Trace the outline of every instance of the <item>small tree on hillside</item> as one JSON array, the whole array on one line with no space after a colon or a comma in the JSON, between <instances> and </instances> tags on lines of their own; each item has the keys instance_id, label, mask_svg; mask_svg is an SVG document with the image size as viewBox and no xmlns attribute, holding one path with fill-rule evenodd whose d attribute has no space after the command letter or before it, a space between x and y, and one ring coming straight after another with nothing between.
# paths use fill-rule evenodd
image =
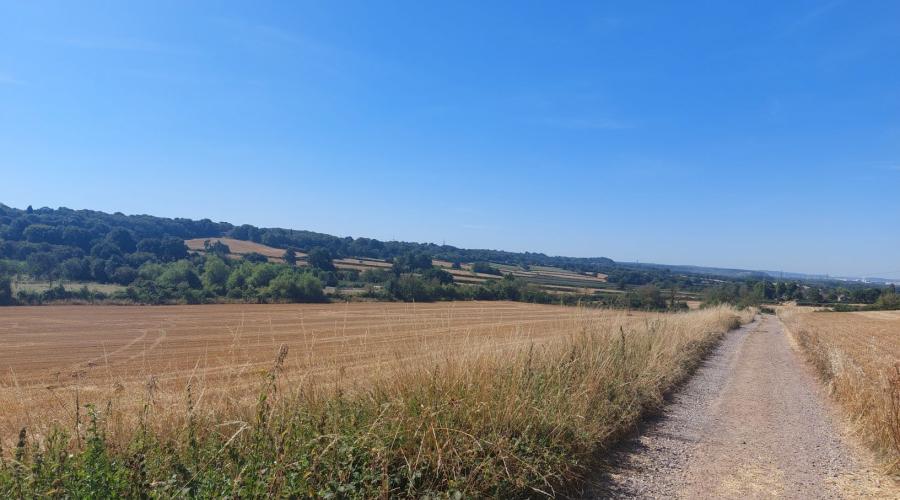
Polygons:
<instances>
[{"instance_id":1,"label":"small tree on hillside","mask_svg":"<svg viewBox=\"0 0 900 500\"><path fill-rule=\"evenodd\" d=\"M296 250L289 248L284 252L283 257L284 262L292 266L296 265L297 261Z\"/></svg>"},{"instance_id":2,"label":"small tree on hillside","mask_svg":"<svg viewBox=\"0 0 900 500\"><path fill-rule=\"evenodd\" d=\"M327 271L334 271L335 269L330 251L321 247L318 247L311 249L308 255L308 262L311 267Z\"/></svg>"},{"instance_id":3,"label":"small tree on hillside","mask_svg":"<svg viewBox=\"0 0 900 500\"><path fill-rule=\"evenodd\" d=\"M223 256L230 254L230 247L226 244L218 240L213 241L205 240L204 243L204 251L208 254Z\"/></svg>"}]
</instances>

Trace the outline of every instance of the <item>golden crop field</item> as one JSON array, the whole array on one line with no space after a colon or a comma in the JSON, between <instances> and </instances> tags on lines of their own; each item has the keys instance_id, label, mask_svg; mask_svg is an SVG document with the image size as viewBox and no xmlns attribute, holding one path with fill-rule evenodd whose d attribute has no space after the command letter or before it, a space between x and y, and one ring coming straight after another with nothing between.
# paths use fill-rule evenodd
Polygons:
<instances>
[{"instance_id":1,"label":"golden crop field","mask_svg":"<svg viewBox=\"0 0 900 500\"><path fill-rule=\"evenodd\" d=\"M831 392L847 411L856 431L883 457L889 469L900 472L900 311L845 312L841 313L817 312L807 308L788 307L780 309L779 313L794 338L829 384Z\"/></svg>"},{"instance_id":2,"label":"golden crop field","mask_svg":"<svg viewBox=\"0 0 900 500\"><path fill-rule=\"evenodd\" d=\"M473 351L500 350L533 342L542 342L574 332L579 321L640 321L646 313L573 309L556 306L503 302L453 302L429 304L391 303L165 306L57 306L4 308L0 324L0 382L0 435L10 439L20 427L46 421L64 422L72 417L76 391L81 403L115 400L120 408L140 406L149 379L164 394L181 397L188 382L205 387L205 397L214 400L221 391L230 399L251 401L259 381L283 344L289 351L285 364L287 378L328 382L343 380L354 383L372 373L401 368L412 359Z\"/></svg>"},{"instance_id":3,"label":"golden crop field","mask_svg":"<svg viewBox=\"0 0 900 500\"><path fill-rule=\"evenodd\" d=\"M238 256L251 253L258 253L268 257L270 261L281 262L285 251L286 250L272 247L251 241L240 240L231 238L217 237L212 238L201 238L185 240L185 243L189 250L197 252L203 252L205 241L216 242L221 242L229 247L231 254ZM305 254L297 252L297 258L304 258Z\"/></svg>"},{"instance_id":4,"label":"golden crop field","mask_svg":"<svg viewBox=\"0 0 900 500\"><path fill-rule=\"evenodd\" d=\"M263 485L298 470L304 474L298 486L282 484L262 491L293 491L307 497L352 475L376 471L376 477L399 477L422 470L411 495L453 487L465 492L508 491L510 496L524 496L537 486L550 493L579 479L596 455L663 402L663 394L685 379L724 332L750 319L754 312L721 307L685 313L646 313L499 302L449 302L433 304L391 303L352 303L317 305L221 305L142 307L8 307L0 319L0 364L8 368L0 379L0 436L5 454L17 461L38 455L71 461L104 447L106 469L136 466L147 474L144 488L166 496L199 475L231 492L242 478L241 456L261 457L266 468ZM381 480L363 483L360 497L401 496L406 490ZM42 481L11 478L34 495L47 491ZM190 468L186 480L171 472L183 458ZM128 458L134 449L145 458L146 470ZM109 490L121 496L128 483L110 483ZM29 467L29 479L49 472Z\"/></svg>"}]
</instances>

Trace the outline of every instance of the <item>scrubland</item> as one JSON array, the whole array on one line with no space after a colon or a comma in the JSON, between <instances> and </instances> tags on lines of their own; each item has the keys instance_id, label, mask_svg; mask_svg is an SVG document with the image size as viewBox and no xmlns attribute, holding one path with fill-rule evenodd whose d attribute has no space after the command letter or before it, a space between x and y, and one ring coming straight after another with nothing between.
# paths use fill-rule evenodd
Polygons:
<instances>
[{"instance_id":1,"label":"scrubland","mask_svg":"<svg viewBox=\"0 0 900 500\"><path fill-rule=\"evenodd\" d=\"M368 497L442 495L524 497L559 495L572 487L601 455L645 415L662 407L664 394L686 378L723 333L753 316L723 306L673 315L516 305L522 309L470 327L455 328L451 311L411 311L373 326L317 344L299 320L279 331L276 320L269 335L259 331L255 342L267 348L241 352L253 336L231 332L233 353L211 342L194 341L194 349L215 351L191 366L182 361L169 365L169 374L153 369L166 358L141 358L137 344L157 341L158 336L123 342L126 349L108 357L104 380L103 356L48 385L39 376L26 380L13 377L4 381L4 397L33 397L43 389L57 402L27 415L28 404L5 418L8 426L18 418L22 429L5 438L0 465L0 496L188 496L211 497L313 496ZM332 332L341 332L340 305L330 306L334 314ZM159 330L178 330L177 313ZM520 322L530 313L553 315L527 323ZM377 342L393 328L393 342ZM117 354L136 367L116 365ZM166 336L151 351L164 352ZM192 345L189 327L181 344ZM258 351L270 354L264 366ZM510 307L505 302L480 307Z\"/></svg>"}]
</instances>

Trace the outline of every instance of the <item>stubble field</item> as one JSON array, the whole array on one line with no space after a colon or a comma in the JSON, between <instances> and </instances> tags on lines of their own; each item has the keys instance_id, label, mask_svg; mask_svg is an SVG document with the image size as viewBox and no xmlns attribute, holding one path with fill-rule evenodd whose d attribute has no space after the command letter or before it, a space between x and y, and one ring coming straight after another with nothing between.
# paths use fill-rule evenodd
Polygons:
<instances>
[{"instance_id":1,"label":"stubble field","mask_svg":"<svg viewBox=\"0 0 900 500\"><path fill-rule=\"evenodd\" d=\"M0 361L5 367L0 394L4 459L0 459L0 496L38 496L50 490L62 496L250 497L277 496L421 497L442 494L482 497L554 496L580 482L601 454L647 414L661 407L664 394L689 375L724 332L749 320L753 313L721 307L676 314L645 313L494 302L459 302L434 304L226 305L190 307L42 307L6 309L0 323Z\"/></svg>"},{"instance_id":2,"label":"stubble field","mask_svg":"<svg viewBox=\"0 0 900 500\"><path fill-rule=\"evenodd\" d=\"M356 385L368 377L402 369L412 361L475 352L498 351L567 335L588 316L595 321L636 321L648 314L616 311L580 311L564 307L505 302L456 302L428 304L378 303L129 307L115 306L61 306L4 308L0 328L0 404L5 410L0 418L0 435L9 442L21 427L39 428L49 423L66 424L76 417L75 401L100 405L113 399L120 410L135 409L143 404L149 382L165 404L181 405L188 382L203 393L205 407L252 405L262 377L283 345L288 349L284 372L289 385L331 384Z\"/></svg>"},{"instance_id":3,"label":"stubble field","mask_svg":"<svg viewBox=\"0 0 900 500\"><path fill-rule=\"evenodd\" d=\"M807 308L787 307L778 312L795 339L816 367L822 377L829 385L830 392L845 408L856 432L881 455L889 471L900 475L900 311L879 311L832 313L828 312L815 312Z\"/></svg>"}]
</instances>

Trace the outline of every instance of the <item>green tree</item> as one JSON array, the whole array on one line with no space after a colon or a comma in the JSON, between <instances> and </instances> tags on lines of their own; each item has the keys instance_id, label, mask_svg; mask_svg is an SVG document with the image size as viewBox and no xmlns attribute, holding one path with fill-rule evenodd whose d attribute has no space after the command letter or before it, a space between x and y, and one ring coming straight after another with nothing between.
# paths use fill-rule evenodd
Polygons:
<instances>
[{"instance_id":1,"label":"green tree","mask_svg":"<svg viewBox=\"0 0 900 500\"><path fill-rule=\"evenodd\" d=\"M405 252L393 259L392 270L397 275L405 273L414 273L432 268L432 260L430 256L422 252Z\"/></svg>"},{"instance_id":2,"label":"green tree","mask_svg":"<svg viewBox=\"0 0 900 500\"><path fill-rule=\"evenodd\" d=\"M297 257L296 252L293 248L289 248L283 253L283 258L284 262L291 266L295 266L297 262Z\"/></svg>"},{"instance_id":3,"label":"green tree","mask_svg":"<svg viewBox=\"0 0 900 500\"><path fill-rule=\"evenodd\" d=\"M321 247L316 247L311 249L307 258L309 265L314 268L326 271L334 271L335 267L333 263L333 259L331 253L328 249Z\"/></svg>"},{"instance_id":4,"label":"green tree","mask_svg":"<svg viewBox=\"0 0 900 500\"><path fill-rule=\"evenodd\" d=\"M446 271L435 267L426 270L422 273L422 277L427 280L434 280L443 285L447 285L453 282L453 275Z\"/></svg>"},{"instance_id":5,"label":"green tree","mask_svg":"<svg viewBox=\"0 0 900 500\"><path fill-rule=\"evenodd\" d=\"M897 294L887 289L877 300L875 303L875 307L881 309L889 310L893 310L900 309L900 295Z\"/></svg>"},{"instance_id":6,"label":"green tree","mask_svg":"<svg viewBox=\"0 0 900 500\"><path fill-rule=\"evenodd\" d=\"M819 303L823 302L824 298L821 293L819 289L815 287L810 287L803 292L803 297L806 301L814 303Z\"/></svg>"},{"instance_id":7,"label":"green tree","mask_svg":"<svg viewBox=\"0 0 900 500\"><path fill-rule=\"evenodd\" d=\"M298 302L321 301L324 297L322 283L316 278L309 273L304 273L289 269L285 269L272 279L269 285L269 294L276 299Z\"/></svg>"},{"instance_id":8,"label":"green tree","mask_svg":"<svg viewBox=\"0 0 900 500\"><path fill-rule=\"evenodd\" d=\"M122 253L133 253L136 249L136 243L132 234L129 230L122 228L115 228L107 234L106 239L109 242L115 245L120 249Z\"/></svg>"},{"instance_id":9,"label":"green tree","mask_svg":"<svg viewBox=\"0 0 900 500\"><path fill-rule=\"evenodd\" d=\"M206 257L202 279L204 288L217 295L223 295L226 291L226 287L231 271L225 262L221 258L211 255Z\"/></svg>"},{"instance_id":10,"label":"green tree","mask_svg":"<svg viewBox=\"0 0 900 500\"><path fill-rule=\"evenodd\" d=\"M62 262L60 266L62 277L69 280L75 281L90 280L92 276L91 275L90 263L87 259L79 258L71 258Z\"/></svg>"},{"instance_id":11,"label":"green tree","mask_svg":"<svg viewBox=\"0 0 900 500\"><path fill-rule=\"evenodd\" d=\"M14 302L13 295L11 279L9 276L0 276L0 305L9 305Z\"/></svg>"},{"instance_id":12,"label":"green tree","mask_svg":"<svg viewBox=\"0 0 900 500\"><path fill-rule=\"evenodd\" d=\"M137 271L129 266L118 266L110 275L110 280L121 285L130 285L138 276Z\"/></svg>"},{"instance_id":13,"label":"green tree","mask_svg":"<svg viewBox=\"0 0 900 500\"><path fill-rule=\"evenodd\" d=\"M775 285L775 298L777 299L783 299L787 291L787 288L784 282L777 282Z\"/></svg>"},{"instance_id":14,"label":"green tree","mask_svg":"<svg viewBox=\"0 0 900 500\"><path fill-rule=\"evenodd\" d=\"M393 279L387 283L386 288L393 296L401 300L406 301L426 302L434 299L431 288L425 280L418 276L407 273Z\"/></svg>"},{"instance_id":15,"label":"green tree","mask_svg":"<svg viewBox=\"0 0 900 500\"><path fill-rule=\"evenodd\" d=\"M268 259L265 255L255 252L250 252L242 256L242 259L248 262L255 263L267 263Z\"/></svg>"},{"instance_id":16,"label":"green tree","mask_svg":"<svg viewBox=\"0 0 900 500\"><path fill-rule=\"evenodd\" d=\"M648 309L664 309L666 305L665 301L659 289L653 285L643 285L637 289L637 295L640 300L640 307Z\"/></svg>"},{"instance_id":17,"label":"green tree","mask_svg":"<svg viewBox=\"0 0 900 500\"><path fill-rule=\"evenodd\" d=\"M499 275L503 274L501 272L490 264L486 262L479 261L472 264L472 271L476 273Z\"/></svg>"},{"instance_id":18,"label":"green tree","mask_svg":"<svg viewBox=\"0 0 900 500\"><path fill-rule=\"evenodd\" d=\"M26 260L29 273L38 278L52 278L57 264L57 260L53 254L48 252L37 252L28 256Z\"/></svg>"},{"instance_id":19,"label":"green tree","mask_svg":"<svg viewBox=\"0 0 900 500\"><path fill-rule=\"evenodd\" d=\"M243 294L247 287L252 286L248 283L253 271L254 265L250 263L244 262L232 269L226 283L229 296L237 298Z\"/></svg>"},{"instance_id":20,"label":"green tree","mask_svg":"<svg viewBox=\"0 0 900 500\"><path fill-rule=\"evenodd\" d=\"M204 249L205 253L209 254L213 254L221 256L225 256L231 253L230 248L228 245L218 240L213 241L205 240L204 243Z\"/></svg>"},{"instance_id":21,"label":"green tree","mask_svg":"<svg viewBox=\"0 0 900 500\"><path fill-rule=\"evenodd\" d=\"M198 289L203 285L193 266L188 260L182 260L166 266L165 270L156 280L159 285L172 289L182 290L191 289Z\"/></svg>"},{"instance_id":22,"label":"green tree","mask_svg":"<svg viewBox=\"0 0 900 500\"><path fill-rule=\"evenodd\" d=\"M254 286L259 288L268 286L270 281L279 274L278 266L273 264L259 264L253 267L254 269L249 279L249 283Z\"/></svg>"}]
</instances>

